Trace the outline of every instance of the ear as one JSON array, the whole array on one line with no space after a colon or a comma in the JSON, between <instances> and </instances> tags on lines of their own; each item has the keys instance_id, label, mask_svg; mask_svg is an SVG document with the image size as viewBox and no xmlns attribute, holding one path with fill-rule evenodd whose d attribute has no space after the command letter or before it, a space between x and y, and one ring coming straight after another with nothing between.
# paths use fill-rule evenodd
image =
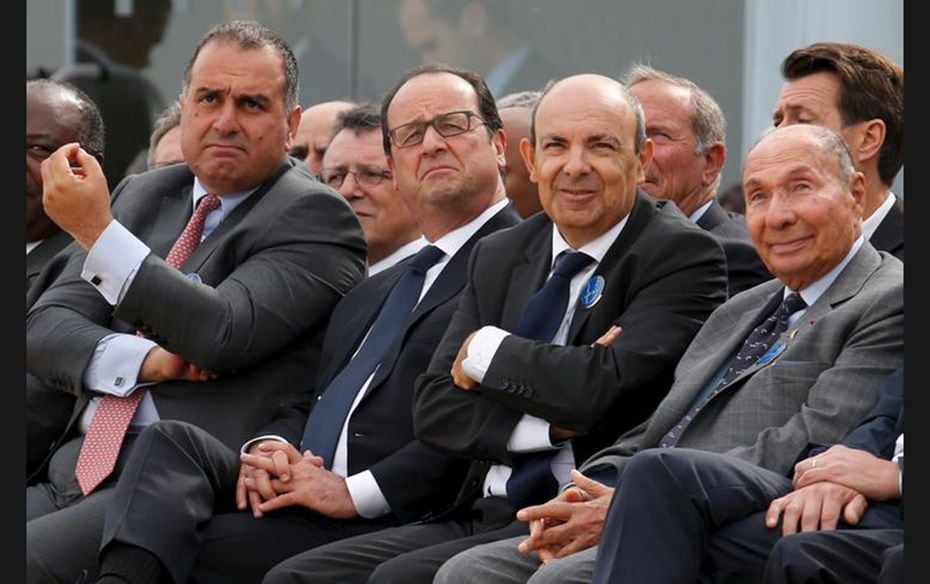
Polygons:
<instances>
[{"instance_id":1,"label":"ear","mask_svg":"<svg viewBox=\"0 0 930 584\"><path fill-rule=\"evenodd\" d=\"M886 127L884 121L879 119L873 119L861 123L863 127L856 132L856 143L853 152L853 156L861 163L872 160L877 160L886 135Z\"/></svg>"},{"instance_id":2,"label":"ear","mask_svg":"<svg viewBox=\"0 0 930 584\"><path fill-rule=\"evenodd\" d=\"M285 144L285 150L289 151L292 145L300 123L301 117L301 110L300 106L295 106L287 117L288 132Z\"/></svg>"},{"instance_id":3,"label":"ear","mask_svg":"<svg viewBox=\"0 0 930 584\"><path fill-rule=\"evenodd\" d=\"M502 170L506 168L506 157L505 157L507 137L505 132L501 129L499 129L492 138L492 144L495 148L498 168Z\"/></svg>"},{"instance_id":4,"label":"ear","mask_svg":"<svg viewBox=\"0 0 930 584\"><path fill-rule=\"evenodd\" d=\"M640 163L639 167L637 170L636 184L639 184L645 181L645 170L649 165L653 156L654 148L654 143L650 138L646 138L642 148L637 157Z\"/></svg>"},{"instance_id":5,"label":"ear","mask_svg":"<svg viewBox=\"0 0 930 584\"><path fill-rule=\"evenodd\" d=\"M539 180L536 174L535 163L535 150L528 138L522 138L519 144L519 150L530 177L531 182L538 184Z\"/></svg>"},{"instance_id":6,"label":"ear","mask_svg":"<svg viewBox=\"0 0 930 584\"><path fill-rule=\"evenodd\" d=\"M705 164L705 168L702 175L702 185L709 186L715 182L721 171L725 161L726 155L726 146L721 142L716 142L704 153Z\"/></svg>"},{"instance_id":7,"label":"ear","mask_svg":"<svg viewBox=\"0 0 930 584\"><path fill-rule=\"evenodd\" d=\"M865 208L866 186L866 182L864 174L861 172L855 172L851 178L849 188L855 202L855 206L860 217L862 217Z\"/></svg>"},{"instance_id":8,"label":"ear","mask_svg":"<svg viewBox=\"0 0 930 584\"><path fill-rule=\"evenodd\" d=\"M400 190L398 183L397 174L394 167L393 158L389 156L386 159L387 169L391 174L393 186L396 191Z\"/></svg>"}]
</instances>

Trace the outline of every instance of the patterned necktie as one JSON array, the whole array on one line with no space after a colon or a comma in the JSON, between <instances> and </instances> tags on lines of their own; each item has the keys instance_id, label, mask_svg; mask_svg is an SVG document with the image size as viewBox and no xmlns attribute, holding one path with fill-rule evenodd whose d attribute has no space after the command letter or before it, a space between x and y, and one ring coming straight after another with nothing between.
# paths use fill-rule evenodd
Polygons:
<instances>
[{"instance_id":1,"label":"patterned necktie","mask_svg":"<svg viewBox=\"0 0 930 584\"><path fill-rule=\"evenodd\" d=\"M106 395L101 399L84 438L75 469L75 475L82 492L86 496L94 490L113 470L128 426L145 392L142 387L125 397ZM169 265L178 268L185 263L200 242L206 217L220 205L220 199L215 195L209 194L201 198L196 209L182 232L173 245L165 260Z\"/></svg>"},{"instance_id":2,"label":"patterned necktie","mask_svg":"<svg viewBox=\"0 0 930 584\"><path fill-rule=\"evenodd\" d=\"M746 340L717 387L722 387L728 384L736 378L745 370L756 363L775 343L788 327L788 317L792 314L807 307L805 302L798 293L793 292L788 295L771 315L753 330Z\"/></svg>"},{"instance_id":3,"label":"patterned necktie","mask_svg":"<svg viewBox=\"0 0 930 584\"><path fill-rule=\"evenodd\" d=\"M548 342L552 340L559 328L568 307L571 279L593 261L591 257L581 252L564 252L558 258L553 273L541 289L531 297L525 308L515 334L526 338ZM558 484L551 471L550 462L554 455L554 451L514 454L512 471L506 486L507 497L513 507L518 508L545 502L557 493Z\"/></svg>"},{"instance_id":4,"label":"patterned necktie","mask_svg":"<svg viewBox=\"0 0 930 584\"><path fill-rule=\"evenodd\" d=\"M361 347L354 356L332 380L318 399L307 420L301 443L301 450L309 450L322 457L326 468L331 469L338 440L350 409L359 391L381 362L386 351L403 331L420 297L426 272L446 254L436 246L425 246L413 257L391 290Z\"/></svg>"}]
</instances>

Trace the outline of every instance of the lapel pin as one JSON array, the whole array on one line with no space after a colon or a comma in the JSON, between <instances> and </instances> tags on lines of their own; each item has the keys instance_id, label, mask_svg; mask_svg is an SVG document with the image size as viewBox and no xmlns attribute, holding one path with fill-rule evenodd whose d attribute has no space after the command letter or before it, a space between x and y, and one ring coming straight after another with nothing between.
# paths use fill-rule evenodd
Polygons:
<instances>
[{"instance_id":1,"label":"lapel pin","mask_svg":"<svg viewBox=\"0 0 930 584\"><path fill-rule=\"evenodd\" d=\"M585 309L590 309L600 301L605 285L605 279L600 275L595 275L589 279L579 295L579 300Z\"/></svg>"}]
</instances>

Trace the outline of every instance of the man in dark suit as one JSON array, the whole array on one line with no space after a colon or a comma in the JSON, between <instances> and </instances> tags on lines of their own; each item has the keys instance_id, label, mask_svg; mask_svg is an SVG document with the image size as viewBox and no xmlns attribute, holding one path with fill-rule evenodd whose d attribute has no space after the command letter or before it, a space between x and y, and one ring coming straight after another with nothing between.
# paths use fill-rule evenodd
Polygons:
<instances>
[{"instance_id":1,"label":"man in dark suit","mask_svg":"<svg viewBox=\"0 0 930 584\"><path fill-rule=\"evenodd\" d=\"M80 249L54 284L38 299L27 316L27 368L49 388L78 396L71 419L27 493L27 568L30 580L73 579L86 564L87 556L65 550L95 551L114 484L139 429L158 419L178 419L204 428L228 445L237 446L315 374L322 334L333 305L364 276L364 240L357 220L342 196L316 183L286 153L301 114L296 102L297 69L286 43L257 23L238 21L215 27L202 39L185 73L185 86L180 100L182 140L187 165L170 166L124 180L114 194L113 212L99 163L76 144L65 145L43 163L44 203L49 216L73 236Z\"/></svg>"},{"instance_id":2,"label":"man in dark suit","mask_svg":"<svg viewBox=\"0 0 930 584\"><path fill-rule=\"evenodd\" d=\"M428 582L445 559L473 545L525 533L525 524L515 521L514 512L526 501L540 501L552 495L573 465L646 417L667 390L672 368L706 314L724 298L725 266L721 247L671 205L656 202L636 188L651 155L652 143L645 137L642 113L620 83L600 75L580 75L556 82L538 102L530 141L521 144L546 212L480 242L472 253L466 291L426 374L417 383L414 417L418 437L429 445L473 460L454 509L432 522L395 528L330 544L289 560L268 574L266 582L285 581L295 573L311 581ZM390 110L388 124L394 126L416 112L409 104L417 86L402 85ZM580 258L582 266L572 276L563 266Z\"/></svg>"},{"instance_id":3,"label":"man in dark suit","mask_svg":"<svg viewBox=\"0 0 930 584\"><path fill-rule=\"evenodd\" d=\"M904 409L903 368L883 381L877 404L867 417L839 445L826 450L817 447L795 465L792 479L728 455L688 449L648 449L634 456L624 472L624 479L613 498L599 546L593 581L598 584L632 582L695 583L703 572L710 581L758 582L765 568L768 582L810 582L798 573L815 574L818 568L801 570L802 560L817 556L815 542L885 539L885 546L876 548L868 563L862 551L846 555L853 561L837 562L838 556L824 558L823 569L842 575L838 570L845 562L871 574L860 581L873 582L881 567L881 551L903 541L903 506L899 502L899 466L891 461L898 436L903 435ZM866 501L888 501L865 511ZM842 576L828 581L847 582L859 581ZM865 535L857 529L879 530Z\"/></svg>"},{"instance_id":4,"label":"man in dark suit","mask_svg":"<svg viewBox=\"0 0 930 584\"><path fill-rule=\"evenodd\" d=\"M726 121L717 103L706 91L687 79L671 75L644 65L634 65L624 78L624 82L643 107L646 120L646 132L655 144L652 162L646 169L641 188L654 197L673 201L682 212L715 237L724 249L727 261L729 297L772 278L752 244L743 215L725 212L716 199L726 155Z\"/></svg>"},{"instance_id":5,"label":"man in dark suit","mask_svg":"<svg viewBox=\"0 0 930 584\"><path fill-rule=\"evenodd\" d=\"M731 299L711 315L677 365L673 387L648 421L589 459L573 477L575 484L546 504L521 510L517 516L531 523L529 540L512 539L473 549L449 561L437 575L437 582L465 582L506 583L590 582L606 510L632 456L641 449L682 447L724 453L781 475L788 474L809 443L828 444L838 442L873 407L881 380L903 364L903 263L887 253L875 251L861 235L861 203L865 189L863 173L856 172L841 136L827 129L808 124L771 131L750 150L742 170L749 231L758 252L777 277Z\"/></svg>"},{"instance_id":6,"label":"man in dark suit","mask_svg":"<svg viewBox=\"0 0 930 584\"><path fill-rule=\"evenodd\" d=\"M42 204L43 185L40 164L56 150L67 143L76 142L101 164L103 159L105 133L102 118L95 104L85 93L67 83L44 80L26 81L26 292L28 297L30 288L42 270L54 256L72 241L71 237L47 216Z\"/></svg>"},{"instance_id":7,"label":"man in dark suit","mask_svg":"<svg viewBox=\"0 0 930 584\"><path fill-rule=\"evenodd\" d=\"M318 382L295 403L286 406L244 446L241 466L238 445L232 449L198 428L172 421L155 423L137 438L137 454L128 462L106 518L100 576L119 574L132 582L133 555L148 561L153 579L162 571L176 581L221 582L257 582L272 565L294 554L335 539L412 521L449 507L465 469L464 462L424 446L414 438L411 408L414 381L424 370L451 317L464 285L468 256L475 243L486 234L518 223L518 217L508 205L499 171L503 163L503 135L491 94L478 76L453 70L437 69L420 75L430 86L420 94L442 112L466 108L482 115L467 131L441 138L429 131L422 147L424 163L450 165L461 161L461 170L425 180L395 152L389 163L403 199L428 241L414 259L365 280L337 304L324 340ZM418 303L399 328L387 329L381 324L396 311L395 292L409 279L412 266L437 250L432 267L427 267ZM348 385L346 408L330 428L326 425L342 389ZM375 345L383 347L373 370L356 370ZM329 437L332 451L316 447ZM189 503L178 507L178 497Z\"/></svg>"},{"instance_id":8,"label":"man in dark suit","mask_svg":"<svg viewBox=\"0 0 930 584\"><path fill-rule=\"evenodd\" d=\"M824 126L839 133L848 146L857 169L866 176L866 195L863 205L863 234L877 250L887 251L904 262L904 203L889 190L903 163L904 117L904 70L886 56L875 50L851 44L821 42L793 51L782 61L781 72L785 81L775 107L773 122L776 127L799 123L807 123Z\"/></svg>"}]
</instances>

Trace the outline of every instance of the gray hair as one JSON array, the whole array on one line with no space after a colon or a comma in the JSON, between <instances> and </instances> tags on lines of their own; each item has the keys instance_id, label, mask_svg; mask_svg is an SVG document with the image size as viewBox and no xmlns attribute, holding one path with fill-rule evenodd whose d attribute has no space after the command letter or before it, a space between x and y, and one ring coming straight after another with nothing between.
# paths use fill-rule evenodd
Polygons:
<instances>
[{"instance_id":1,"label":"gray hair","mask_svg":"<svg viewBox=\"0 0 930 584\"><path fill-rule=\"evenodd\" d=\"M852 156L845 141L837 132L825 127L808 124L785 126L778 128L772 127L763 132L759 138L753 143L747 153L747 157L764 140L776 132L808 132L818 144L818 150L827 154L835 161L839 177L843 183L848 184L852 179L856 171Z\"/></svg>"},{"instance_id":2,"label":"gray hair","mask_svg":"<svg viewBox=\"0 0 930 584\"><path fill-rule=\"evenodd\" d=\"M717 142L725 143L726 137L726 120L718 104L709 93L688 79L657 70L647 65L641 64L634 64L622 80L627 87L648 81L662 81L689 90L691 99L691 125L695 140L695 155L703 155Z\"/></svg>"},{"instance_id":3,"label":"gray hair","mask_svg":"<svg viewBox=\"0 0 930 584\"><path fill-rule=\"evenodd\" d=\"M167 133L174 128L179 126L181 116L178 102L175 102L163 111L155 122L150 137L149 145L146 163L149 169L153 168L156 146Z\"/></svg>"},{"instance_id":4,"label":"gray hair","mask_svg":"<svg viewBox=\"0 0 930 584\"><path fill-rule=\"evenodd\" d=\"M519 108L534 109L542 94L540 91L523 91L521 92L511 93L504 96L497 100L497 106L498 110L509 108Z\"/></svg>"},{"instance_id":5,"label":"gray hair","mask_svg":"<svg viewBox=\"0 0 930 584\"><path fill-rule=\"evenodd\" d=\"M298 105L298 66L295 56L286 42L276 34L256 21L244 20L235 20L214 26L202 37L184 71L184 85L183 92L187 93L192 68L201 50L209 43L214 41L235 43L242 49L256 49L266 47L272 47L282 59L285 78L284 95L284 106L287 113Z\"/></svg>"}]
</instances>

